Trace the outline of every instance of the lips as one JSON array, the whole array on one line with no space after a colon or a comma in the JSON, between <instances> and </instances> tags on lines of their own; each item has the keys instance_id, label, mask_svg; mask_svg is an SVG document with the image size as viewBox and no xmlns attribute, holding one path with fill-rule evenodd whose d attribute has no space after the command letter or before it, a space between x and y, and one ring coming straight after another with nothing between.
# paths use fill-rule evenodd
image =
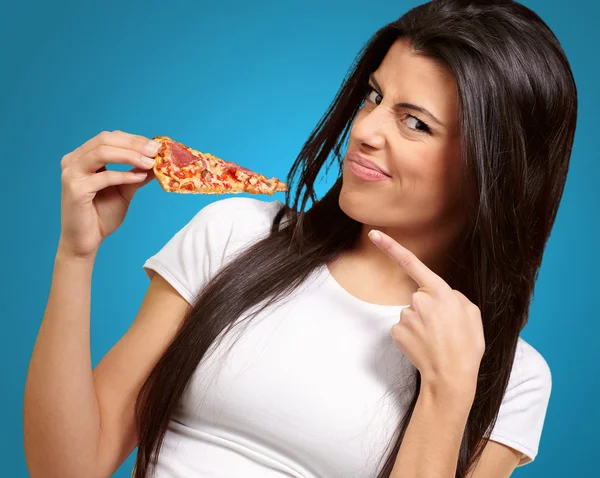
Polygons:
<instances>
[{"instance_id":1,"label":"lips","mask_svg":"<svg viewBox=\"0 0 600 478\"><path fill-rule=\"evenodd\" d=\"M389 177L392 175L385 169L374 162L363 157L357 153L350 153L347 155L347 159L355 162L366 168L374 170L379 172Z\"/></svg>"}]
</instances>

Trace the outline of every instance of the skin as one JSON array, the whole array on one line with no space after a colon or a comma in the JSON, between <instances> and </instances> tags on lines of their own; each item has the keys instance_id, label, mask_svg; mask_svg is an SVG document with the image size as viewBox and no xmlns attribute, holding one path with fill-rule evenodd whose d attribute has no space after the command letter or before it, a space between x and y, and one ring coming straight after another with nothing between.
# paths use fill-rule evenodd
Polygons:
<instances>
[{"instance_id":1,"label":"skin","mask_svg":"<svg viewBox=\"0 0 600 478\"><path fill-rule=\"evenodd\" d=\"M90 348L90 309L92 272L98 249L105 238L120 226L137 191L154 178L151 170L158 148L148 138L119 131L105 131L90 139L62 158L61 230L48 301L29 365L23 403L24 445L29 475L33 478L110 476L132 451L136 443L134 421L133 400L145 378L167 346L183 316L185 301L166 281L153 279L136 319L126 334L92 371ZM130 165L131 171L116 171L107 167L116 164Z\"/></svg>"},{"instance_id":2,"label":"skin","mask_svg":"<svg viewBox=\"0 0 600 478\"><path fill-rule=\"evenodd\" d=\"M61 231L48 302L28 370L24 402L25 451L31 477L110 476L124 461L138 443L134 423L134 397L174 335L189 305L160 275L154 278L131 328L92 371L90 359L90 301L92 268L101 242L121 225L136 191L153 179L151 168L157 149L148 138L119 131L101 133L66 155L61 160L62 176ZM378 162L383 160L394 176L390 184L364 184L344 171L345 182L340 202L347 214L366 224L357 249L329 267L343 286L353 288L352 278L362 271L362 284L385 285L380 292L365 287L357 296L381 303L411 303L417 286L423 289L409 312L403 312L404 325L397 324L392 331L394 339L426 373L423 389L391 477L451 476L473 391L472 382L482 348L479 311L453 291L435 273L444 269L443 252L460 226L460 208L455 206L459 191L458 154L449 129L438 130L437 136L419 136L405 127L405 122L414 126L415 121L394 116L387 96L382 108L368 102L354 125L351 145ZM425 106L448 125L452 124L452 88L441 88L440 70L407 54L402 45L395 45L375 76L385 95L407 95L401 101L430 102ZM472 477L508 477L519 457L516 452L491 441ZM367 236L374 225L409 247L422 261L390 237L376 244ZM398 60L409 70L401 84L393 85ZM460 358L460 365L451 373L443 367L450 357ZM107 164L130 164L132 172L106 170ZM423 88L418 99L407 86ZM456 338L464 349L460 350L448 338Z\"/></svg>"},{"instance_id":3,"label":"skin","mask_svg":"<svg viewBox=\"0 0 600 478\"><path fill-rule=\"evenodd\" d=\"M460 292L451 288L441 277L448 266L447 256L452 244L465 225L464 201L466 189L461 165L457 88L452 76L432 60L411 52L409 40L400 38L390 49L380 66L372 75L364 105L354 121L343 171L343 185L338 203L345 213L364 225L356 247L328 266L333 277L352 294L365 301L387 305L407 305L391 332L394 342L421 373L422 381L419 397L393 469L392 478L435 477L454 477L460 444L475 395L478 371L485 348L480 310ZM499 443L489 442L478 465L470 476L499 478L510 476L521 454ZM348 154L357 153L385 169L391 177L379 182L368 182L356 176L349 166ZM427 109L438 121L409 107L399 107L397 103L409 103Z\"/></svg>"},{"instance_id":4,"label":"skin","mask_svg":"<svg viewBox=\"0 0 600 478\"><path fill-rule=\"evenodd\" d=\"M390 180L374 183L365 181L355 176L348 167L348 161L344 161L343 184L339 200L340 207L348 215L365 225L357 248L348 256L331 267L332 276L339 270L340 278L357 297L386 305L404 305L410 303L410 296L416 290L414 282L401 270L394 266L369 240L367 234L375 226L400 242L414 253L437 273L443 272L445 265L444 256L451 242L462 227L464 221L461 204L461 168L458 126L458 102L455 83L452 77L432 61L412 53L407 40L398 40L390 49L379 68L372 74L379 87L367 95L364 105L353 123L347 152L358 152L386 169L392 176ZM426 108L446 126L440 126L425 114L406 108L398 108L393 105L404 101ZM366 281L352 282L348 273L351 268L358 277L370 277L371 288L365 289ZM431 134L423 133L424 123L431 129Z\"/></svg>"}]
</instances>

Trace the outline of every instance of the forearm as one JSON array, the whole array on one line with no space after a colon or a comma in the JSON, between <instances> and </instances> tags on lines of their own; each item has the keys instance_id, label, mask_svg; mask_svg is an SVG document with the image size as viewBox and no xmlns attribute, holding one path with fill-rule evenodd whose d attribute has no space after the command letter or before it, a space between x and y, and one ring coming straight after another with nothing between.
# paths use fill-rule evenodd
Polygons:
<instances>
[{"instance_id":1,"label":"forearm","mask_svg":"<svg viewBox=\"0 0 600 478\"><path fill-rule=\"evenodd\" d=\"M80 476L91 470L95 462L100 429L99 410L94 387L90 351L90 294L93 259L65 257L59 249L57 254L47 306L31 357L24 394L24 435L27 464L32 477L63 477Z\"/></svg>"},{"instance_id":2,"label":"forearm","mask_svg":"<svg viewBox=\"0 0 600 478\"><path fill-rule=\"evenodd\" d=\"M470 393L466 393L461 396L449 393L424 385L421 389L415 408L397 456L390 478L454 478L456 470L460 446L472 402Z\"/></svg>"}]
</instances>

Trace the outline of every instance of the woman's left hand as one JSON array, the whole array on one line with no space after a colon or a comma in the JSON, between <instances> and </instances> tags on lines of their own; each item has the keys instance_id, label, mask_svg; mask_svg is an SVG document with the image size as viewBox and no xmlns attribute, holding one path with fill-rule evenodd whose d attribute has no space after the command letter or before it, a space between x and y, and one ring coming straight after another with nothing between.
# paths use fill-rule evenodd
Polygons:
<instances>
[{"instance_id":1,"label":"woman's left hand","mask_svg":"<svg viewBox=\"0 0 600 478\"><path fill-rule=\"evenodd\" d=\"M480 310L460 292L451 288L444 280L432 271L411 252L387 235L378 231L373 231L368 235L374 243L393 260L418 284L419 288L412 296L412 303L401 311L399 322L392 327L391 333L394 341L421 374L422 384L444 392L464 394L467 389L474 396L480 364L485 350L485 342ZM377 233L381 234L381 240L376 239Z\"/></svg>"}]
</instances>

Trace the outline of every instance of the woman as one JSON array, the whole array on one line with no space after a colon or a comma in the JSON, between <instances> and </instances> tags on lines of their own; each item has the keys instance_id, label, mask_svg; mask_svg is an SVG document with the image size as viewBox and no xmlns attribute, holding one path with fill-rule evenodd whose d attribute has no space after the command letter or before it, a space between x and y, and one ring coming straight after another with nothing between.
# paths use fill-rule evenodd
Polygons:
<instances>
[{"instance_id":1,"label":"woman","mask_svg":"<svg viewBox=\"0 0 600 478\"><path fill-rule=\"evenodd\" d=\"M542 356L518 336L526 323L532 291L564 187L575 130L577 99L572 73L558 41L539 17L522 5L508 1L436 0L417 7L377 32L364 48L334 101L294 162L287 182L299 184L294 198L288 193L285 204L253 198L225 198L203 209L144 265L152 281L132 327L92 372L89 343L90 279L95 256L103 239L120 225L136 189L152 180L148 173L156 151L146 138L121 132L101 133L63 158L62 231L47 308L32 357L25 397L25 446L31 476L109 476L138 445L134 476L271 477L382 477L443 476L500 478L535 458L551 388L551 374ZM313 184L332 153L340 168L340 178L322 199L316 199ZM134 172L105 171L105 163L134 165Z\"/></svg>"}]
</instances>

